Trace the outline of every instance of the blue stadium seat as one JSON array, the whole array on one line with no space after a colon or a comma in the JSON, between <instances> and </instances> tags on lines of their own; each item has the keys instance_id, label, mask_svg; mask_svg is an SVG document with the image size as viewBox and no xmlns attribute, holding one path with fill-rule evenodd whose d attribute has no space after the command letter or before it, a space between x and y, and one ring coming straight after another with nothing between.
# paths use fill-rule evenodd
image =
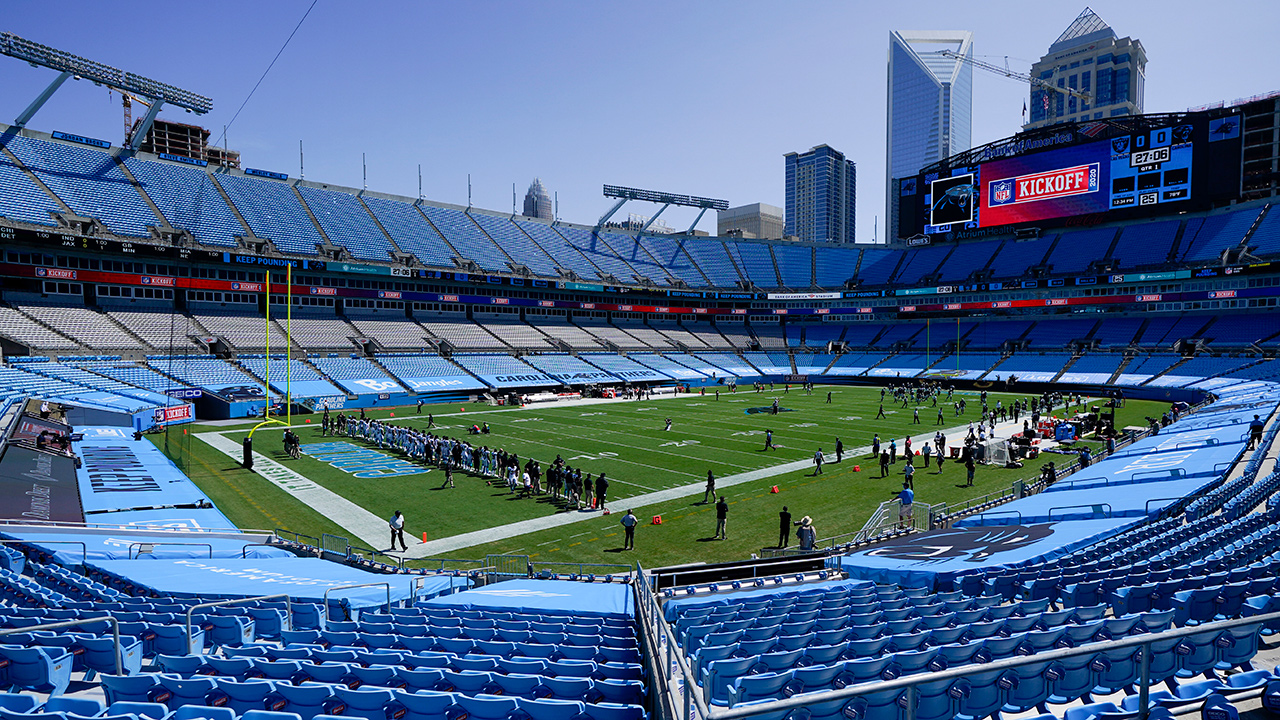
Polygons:
<instances>
[{"instance_id":1,"label":"blue stadium seat","mask_svg":"<svg viewBox=\"0 0 1280 720\"><path fill-rule=\"evenodd\" d=\"M251 710L274 710L284 707L284 700L275 693L275 682L258 679L242 681L230 678L219 677L215 679L218 689L228 697L227 706L237 713L242 714Z\"/></svg>"},{"instance_id":2,"label":"blue stadium seat","mask_svg":"<svg viewBox=\"0 0 1280 720\"><path fill-rule=\"evenodd\" d=\"M7 670L7 682L17 688L45 693L55 696L65 692L70 682L73 665L73 656L68 652L59 648L0 646L0 657L9 660L10 664Z\"/></svg>"}]
</instances>

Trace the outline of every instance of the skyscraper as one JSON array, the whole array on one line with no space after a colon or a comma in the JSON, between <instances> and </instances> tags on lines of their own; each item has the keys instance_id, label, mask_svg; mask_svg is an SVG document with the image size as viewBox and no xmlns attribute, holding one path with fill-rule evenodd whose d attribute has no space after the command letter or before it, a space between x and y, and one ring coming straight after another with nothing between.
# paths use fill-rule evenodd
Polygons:
<instances>
[{"instance_id":1,"label":"skyscraper","mask_svg":"<svg viewBox=\"0 0 1280 720\"><path fill-rule=\"evenodd\" d=\"M826 144L815 147L804 153L789 153L784 156L786 169L785 216L785 234L802 240L843 243L854 243L856 192L856 164Z\"/></svg>"},{"instance_id":2,"label":"skyscraper","mask_svg":"<svg viewBox=\"0 0 1280 720\"><path fill-rule=\"evenodd\" d=\"M523 216L549 220L554 220L552 202L548 193L539 178L535 178L529 187L523 202Z\"/></svg>"},{"instance_id":3,"label":"skyscraper","mask_svg":"<svg viewBox=\"0 0 1280 720\"><path fill-rule=\"evenodd\" d=\"M889 37L888 64L886 216L888 237L896 235L897 195L894 179L915 176L924 166L971 148L972 66L957 56L973 58L973 35L967 31L892 31Z\"/></svg>"},{"instance_id":4,"label":"skyscraper","mask_svg":"<svg viewBox=\"0 0 1280 720\"><path fill-rule=\"evenodd\" d=\"M1028 107L1030 121L1023 127L1032 129L1069 121L1097 120L1122 115L1143 113L1146 54L1140 41L1129 37L1118 38L1114 30L1087 6L1052 44L1045 55L1031 67L1031 76L1061 88L1069 88L1090 95L1092 101L1032 85Z\"/></svg>"}]
</instances>

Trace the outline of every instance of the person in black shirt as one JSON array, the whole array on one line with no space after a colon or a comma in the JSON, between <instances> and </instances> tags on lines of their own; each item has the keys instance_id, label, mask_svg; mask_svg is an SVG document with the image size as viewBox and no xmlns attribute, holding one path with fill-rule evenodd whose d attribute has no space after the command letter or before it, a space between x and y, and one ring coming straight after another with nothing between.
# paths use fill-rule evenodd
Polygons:
<instances>
[{"instance_id":1,"label":"person in black shirt","mask_svg":"<svg viewBox=\"0 0 1280 720\"><path fill-rule=\"evenodd\" d=\"M716 506L717 515L716 538L723 540L727 539L726 528L728 505L723 495L721 496Z\"/></svg>"},{"instance_id":2,"label":"person in black shirt","mask_svg":"<svg viewBox=\"0 0 1280 720\"><path fill-rule=\"evenodd\" d=\"M598 507L603 511L605 508L606 497L608 485L608 481L604 472L601 472L595 482L595 493Z\"/></svg>"},{"instance_id":3,"label":"person in black shirt","mask_svg":"<svg viewBox=\"0 0 1280 720\"><path fill-rule=\"evenodd\" d=\"M780 522L778 548L786 548L789 542L791 527L791 514L785 505L779 514Z\"/></svg>"}]
</instances>

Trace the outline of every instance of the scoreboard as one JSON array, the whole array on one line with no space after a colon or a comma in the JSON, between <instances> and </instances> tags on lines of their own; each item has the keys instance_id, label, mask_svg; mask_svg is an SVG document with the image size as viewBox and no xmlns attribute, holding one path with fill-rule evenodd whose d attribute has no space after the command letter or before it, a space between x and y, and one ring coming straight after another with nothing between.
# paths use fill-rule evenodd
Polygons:
<instances>
[{"instance_id":1,"label":"scoreboard","mask_svg":"<svg viewBox=\"0 0 1280 720\"><path fill-rule=\"evenodd\" d=\"M976 164L945 167L902 181L899 186L899 234L906 238L922 232L929 235L1033 223L1042 224L1088 214L1115 214L1114 220L1203 208L1218 200L1238 198L1240 179L1239 114L1212 118L1202 115L1169 116L1168 124L1148 123L1125 134L1120 121L1112 124L1103 138L1086 138L1068 146L998 158Z\"/></svg>"}]
</instances>

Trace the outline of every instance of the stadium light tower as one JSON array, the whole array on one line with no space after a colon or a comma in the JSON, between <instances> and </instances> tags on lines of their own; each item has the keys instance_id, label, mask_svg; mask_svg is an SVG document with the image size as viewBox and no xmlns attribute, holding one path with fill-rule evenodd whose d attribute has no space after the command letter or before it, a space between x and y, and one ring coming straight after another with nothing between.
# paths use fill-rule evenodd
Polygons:
<instances>
[{"instance_id":1,"label":"stadium light tower","mask_svg":"<svg viewBox=\"0 0 1280 720\"><path fill-rule=\"evenodd\" d=\"M176 87L21 38L13 33L1 33L0 38L0 53L25 61L35 67L45 67L58 71L59 75L41 92L15 120L14 126L23 128L68 78L85 79L118 91L140 97L150 104L148 112L131 139L129 148L136 150L148 133L162 105L168 103L200 115L208 113L214 107L211 99Z\"/></svg>"},{"instance_id":2,"label":"stadium light tower","mask_svg":"<svg viewBox=\"0 0 1280 720\"><path fill-rule=\"evenodd\" d=\"M651 216L640 232L647 230L667 208L673 205L700 208L700 212L685 234L690 234L709 208L721 211L728 209L728 202L724 200L617 186L604 185L603 190L604 196L618 199L614 206L600 218L596 226L597 232L629 199L663 204L659 211Z\"/></svg>"}]
</instances>

